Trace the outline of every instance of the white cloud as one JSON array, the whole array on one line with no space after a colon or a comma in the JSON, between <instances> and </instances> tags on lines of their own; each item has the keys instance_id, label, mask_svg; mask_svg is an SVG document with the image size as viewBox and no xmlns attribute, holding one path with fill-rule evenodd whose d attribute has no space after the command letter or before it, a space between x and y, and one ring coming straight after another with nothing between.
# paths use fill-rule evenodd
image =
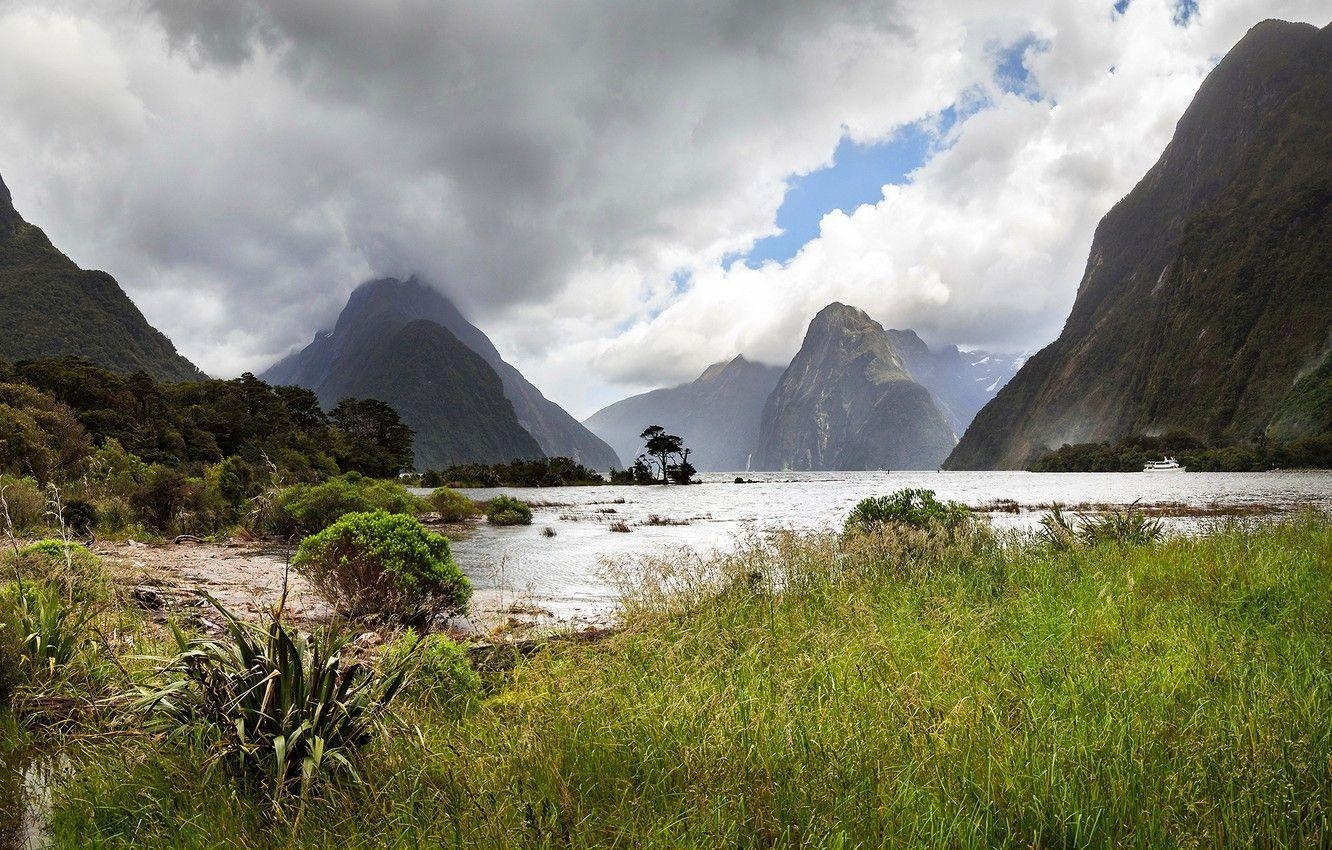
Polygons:
<instances>
[{"instance_id":1,"label":"white cloud","mask_svg":"<svg viewBox=\"0 0 1332 850\"><path fill-rule=\"evenodd\" d=\"M1029 348L1053 337L1068 310L1095 223L1152 163L1210 63L1264 16L1311 19L1321 2L1212 0L1187 28L1175 27L1167 0L1135 0L1120 18L1107 2L926 0L555 4L539 0L440 4L431 0L288 0L281 2L11 0L0 7L0 168L20 209L81 264L109 269L184 353L217 375L260 368L331 321L351 288L368 276L422 270L442 283L508 356L551 396L581 415L627 388L684 378L737 351L776 362L791 356L812 313L834 298L862 306L886 324L915 327L929 338L1006 349ZM828 164L839 140L882 141L902 126L965 101L974 107L908 185L888 187L878 204L824 218L821 235L787 264L723 269L722 260L772 232L787 179ZM1028 52L1036 99L1003 93L992 78L995 49L1034 34L1048 50ZM681 294L671 279L683 271L691 282Z\"/></svg>"}]
</instances>

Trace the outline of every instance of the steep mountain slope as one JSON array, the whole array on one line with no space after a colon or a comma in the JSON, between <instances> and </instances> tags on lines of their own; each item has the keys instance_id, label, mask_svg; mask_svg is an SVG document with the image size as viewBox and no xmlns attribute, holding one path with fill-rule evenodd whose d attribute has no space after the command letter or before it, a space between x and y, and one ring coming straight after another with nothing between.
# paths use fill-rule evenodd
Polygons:
<instances>
[{"instance_id":1,"label":"steep mountain slope","mask_svg":"<svg viewBox=\"0 0 1332 850\"><path fill-rule=\"evenodd\" d=\"M390 278L367 282L352 294L344 314L371 314L403 320L426 319L445 327L466 346L485 360L499 376L520 423L535 439L546 456L571 456L590 468L602 470L621 465L614 451L559 406L548 399L513 366L504 361L488 337L468 321L442 293L413 276L404 281ZM267 374L273 380L282 380L289 370L288 358L272 367Z\"/></svg>"},{"instance_id":2,"label":"steep mountain slope","mask_svg":"<svg viewBox=\"0 0 1332 850\"><path fill-rule=\"evenodd\" d=\"M1301 376L1316 372L1327 351L1332 320L1332 29L1268 20L1254 27L1205 79L1159 161L1098 226L1074 307L1059 338L1032 358L974 421L946 465L953 469L1016 468L1060 444L1112 440L1126 435L1182 429L1209 440L1245 439L1265 431ZM1319 417L1285 415L1280 427L1295 430Z\"/></svg>"},{"instance_id":3,"label":"steep mountain slope","mask_svg":"<svg viewBox=\"0 0 1332 850\"><path fill-rule=\"evenodd\" d=\"M378 398L392 405L416 433L414 449L416 469L439 468L466 462L492 463L544 456L538 444L519 421L494 368L437 321L406 315L393 297L394 281L385 288L374 282L357 289L331 332L320 333L308 347L282 360L261 377L270 383L304 386L316 392L322 405L329 408L347 396Z\"/></svg>"},{"instance_id":4,"label":"steep mountain slope","mask_svg":"<svg viewBox=\"0 0 1332 850\"><path fill-rule=\"evenodd\" d=\"M894 349L911 377L931 391L947 416L955 433L962 434L977 413L1012 377L1024 362L1022 357L1008 357L981 351L962 352L953 344L934 351L912 330L887 329L887 333Z\"/></svg>"},{"instance_id":5,"label":"steep mountain slope","mask_svg":"<svg viewBox=\"0 0 1332 850\"><path fill-rule=\"evenodd\" d=\"M621 458L629 461L643 450L639 435L648 424L660 424L670 432L681 436L693 451L690 460L700 471L730 471L746 469L758 442L760 421L765 403L781 375L782 369L752 362L739 355L731 361L713 364L692 382L636 395L607 406L584 421L586 426L611 445Z\"/></svg>"},{"instance_id":6,"label":"steep mountain slope","mask_svg":"<svg viewBox=\"0 0 1332 850\"><path fill-rule=\"evenodd\" d=\"M141 369L159 380L195 380L203 374L176 351L170 340L151 326L109 273L81 269L52 245L41 229L25 221L13 206L10 192L0 178L0 357L11 361L77 355L115 372L130 373Z\"/></svg>"},{"instance_id":7,"label":"steep mountain slope","mask_svg":"<svg viewBox=\"0 0 1332 850\"><path fill-rule=\"evenodd\" d=\"M934 469L947 455L957 441L945 415L929 391L910 377L887 332L860 310L834 302L814 317L801 348L766 403L761 423L758 457L759 468L771 469L855 470L885 468Z\"/></svg>"}]
</instances>

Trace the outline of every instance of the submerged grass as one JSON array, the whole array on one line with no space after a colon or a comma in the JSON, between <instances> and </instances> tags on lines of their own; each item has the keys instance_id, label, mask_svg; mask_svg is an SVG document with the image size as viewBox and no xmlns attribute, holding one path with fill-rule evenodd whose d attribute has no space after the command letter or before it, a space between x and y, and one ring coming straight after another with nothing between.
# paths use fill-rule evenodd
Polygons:
<instances>
[{"instance_id":1,"label":"submerged grass","mask_svg":"<svg viewBox=\"0 0 1332 850\"><path fill-rule=\"evenodd\" d=\"M274 821L269 809L192 768L201 754L145 737L88 744L77 779L58 790L51 836L57 845L250 846L740 847L1327 846L1332 834L1332 524L1312 515L1270 526L1223 525L1209 537L1173 539L1151 546L1102 545L1061 550L972 526L949 538L901 529L853 537L774 535L717 560L671 559L628 574L624 631L597 644L555 646L487 684L490 696L462 720L419 701L399 708L420 730L380 745L366 760L364 788L324 790L299 819Z\"/></svg>"}]
</instances>

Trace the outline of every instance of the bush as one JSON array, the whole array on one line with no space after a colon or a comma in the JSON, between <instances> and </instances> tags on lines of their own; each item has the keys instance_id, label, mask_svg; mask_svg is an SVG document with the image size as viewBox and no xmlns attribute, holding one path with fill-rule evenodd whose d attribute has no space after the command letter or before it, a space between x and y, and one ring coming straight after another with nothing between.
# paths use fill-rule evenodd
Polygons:
<instances>
[{"instance_id":1,"label":"bush","mask_svg":"<svg viewBox=\"0 0 1332 850\"><path fill-rule=\"evenodd\" d=\"M445 487L440 487L432 492L428 499L430 505L435 512L439 513L445 522L460 522L480 514L480 508L474 501L455 490Z\"/></svg>"},{"instance_id":2,"label":"bush","mask_svg":"<svg viewBox=\"0 0 1332 850\"><path fill-rule=\"evenodd\" d=\"M388 670L405 670L404 690L411 697L425 701L433 708L442 709L453 718L461 718L481 697L481 678L471 664L463 647L443 634L429 634L421 637L413 629L408 629L386 646L381 659L381 665Z\"/></svg>"},{"instance_id":3,"label":"bush","mask_svg":"<svg viewBox=\"0 0 1332 850\"><path fill-rule=\"evenodd\" d=\"M17 628L4 613L0 613L0 707L8 705L14 690L22 682L22 665L21 640Z\"/></svg>"},{"instance_id":4,"label":"bush","mask_svg":"<svg viewBox=\"0 0 1332 850\"><path fill-rule=\"evenodd\" d=\"M84 606L68 604L55 585L37 582L11 583L0 590L0 632L17 635L19 680L51 681L60 678L88 640L88 624L91 618L91 612Z\"/></svg>"},{"instance_id":5,"label":"bush","mask_svg":"<svg viewBox=\"0 0 1332 850\"><path fill-rule=\"evenodd\" d=\"M0 488L3 492L4 500L8 506L9 518L16 533L33 530L45 525L47 502L46 495L32 478L16 478L9 476L0 475ZM4 531L5 519L0 515L0 532Z\"/></svg>"},{"instance_id":6,"label":"bush","mask_svg":"<svg viewBox=\"0 0 1332 850\"><path fill-rule=\"evenodd\" d=\"M502 526L529 525L532 521L532 513L530 507L522 501L506 495L500 495L490 500L486 507L486 516L489 523Z\"/></svg>"},{"instance_id":7,"label":"bush","mask_svg":"<svg viewBox=\"0 0 1332 850\"><path fill-rule=\"evenodd\" d=\"M970 515L969 509L956 502L941 502L936 499L933 491L924 489L903 489L889 496L871 497L860 501L853 509L845 522L844 533L867 533L895 524L928 530L935 528L941 528L952 531L964 523Z\"/></svg>"},{"instance_id":8,"label":"bush","mask_svg":"<svg viewBox=\"0 0 1332 850\"><path fill-rule=\"evenodd\" d=\"M0 556L6 578L17 576L26 581L49 583L66 599L82 602L105 600L109 594L110 584L100 558L78 543L69 543L56 539L45 539L25 546L17 552Z\"/></svg>"},{"instance_id":9,"label":"bush","mask_svg":"<svg viewBox=\"0 0 1332 850\"><path fill-rule=\"evenodd\" d=\"M315 635L303 634L274 620L265 628L240 621L209 596L227 624L226 639L187 638L173 622L172 631L179 651L161 670L168 680L158 688L141 690L138 706L148 714L152 729L188 740L201 728L215 739L210 758L218 759L236 776L264 787L275 800L295 791L303 797L321 778L343 774L359 781L355 765L360 750L382 729L383 714L401 686L402 676L398 670L380 674L362 664L342 662L350 635L330 630Z\"/></svg>"},{"instance_id":10,"label":"bush","mask_svg":"<svg viewBox=\"0 0 1332 850\"><path fill-rule=\"evenodd\" d=\"M369 479L355 473L350 473L319 484L298 484L284 490L278 497L272 520L273 530L281 534L312 534L328 527L346 514L376 511L414 516L424 511L425 505L398 483Z\"/></svg>"},{"instance_id":11,"label":"bush","mask_svg":"<svg viewBox=\"0 0 1332 850\"><path fill-rule=\"evenodd\" d=\"M1119 545L1146 545L1158 541L1163 533L1162 523L1158 520L1149 518L1137 508L1136 502L1121 510L1112 510L1100 516L1078 515L1074 522L1066 518L1060 505L1053 504L1050 511L1040 521L1041 529L1039 533L1042 539L1056 549L1068 549L1079 544L1093 546L1104 543Z\"/></svg>"},{"instance_id":12,"label":"bush","mask_svg":"<svg viewBox=\"0 0 1332 850\"><path fill-rule=\"evenodd\" d=\"M292 565L309 579L334 605L354 616L374 614L405 621L427 619L441 613L464 610L471 593L470 583L452 560L446 538L425 530L415 518L381 512L350 513L300 544Z\"/></svg>"}]
</instances>

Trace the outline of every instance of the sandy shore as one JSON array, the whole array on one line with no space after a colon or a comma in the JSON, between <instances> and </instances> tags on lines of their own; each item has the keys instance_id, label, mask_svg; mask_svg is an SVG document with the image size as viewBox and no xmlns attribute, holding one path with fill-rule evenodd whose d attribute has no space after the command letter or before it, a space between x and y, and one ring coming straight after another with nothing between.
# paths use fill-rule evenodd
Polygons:
<instances>
[{"instance_id":1,"label":"sandy shore","mask_svg":"<svg viewBox=\"0 0 1332 850\"><path fill-rule=\"evenodd\" d=\"M295 548L279 542L232 540L211 543L187 539L171 543L99 542L92 548L132 600L162 623L172 616L188 616L209 632L221 629L218 614L198 593L204 590L239 617L257 621L278 605L286 582L285 617L311 626L332 619L336 613L303 576L288 567ZM606 627L604 622L563 621L536 602L493 590L478 590L473 593L469 616L450 619L446 627L457 636L478 639L504 634L513 637L553 628L575 630Z\"/></svg>"}]
</instances>

